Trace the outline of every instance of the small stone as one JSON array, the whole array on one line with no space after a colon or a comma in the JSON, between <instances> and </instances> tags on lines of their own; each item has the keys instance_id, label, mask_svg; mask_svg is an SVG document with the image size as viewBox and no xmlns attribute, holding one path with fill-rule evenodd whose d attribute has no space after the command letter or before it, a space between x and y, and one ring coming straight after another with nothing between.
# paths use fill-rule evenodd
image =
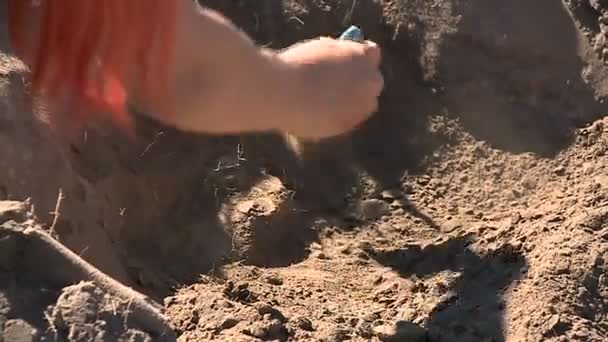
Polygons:
<instances>
[{"instance_id":1,"label":"small stone","mask_svg":"<svg viewBox=\"0 0 608 342\"><path fill-rule=\"evenodd\" d=\"M560 165L553 169L553 173L559 176L560 176L564 175L566 170L564 166Z\"/></svg>"},{"instance_id":2,"label":"small stone","mask_svg":"<svg viewBox=\"0 0 608 342\"><path fill-rule=\"evenodd\" d=\"M417 342L425 342L427 339L427 335L426 330L410 322L403 321L399 321L394 325L381 325L373 328L373 334L381 340L385 342L396 342L400 341Z\"/></svg>"},{"instance_id":3,"label":"small stone","mask_svg":"<svg viewBox=\"0 0 608 342\"><path fill-rule=\"evenodd\" d=\"M328 259L328 257L324 252L320 251L313 251L315 252L311 253L311 257L314 258L322 260L324 260Z\"/></svg>"},{"instance_id":4,"label":"small stone","mask_svg":"<svg viewBox=\"0 0 608 342\"><path fill-rule=\"evenodd\" d=\"M448 233L454 231L463 227L463 225L461 221L454 219L452 219L441 225L440 230L443 232Z\"/></svg>"},{"instance_id":5,"label":"small stone","mask_svg":"<svg viewBox=\"0 0 608 342\"><path fill-rule=\"evenodd\" d=\"M339 248L339 252L343 254L348 255L352 253L352 249L350 245L346 245Z\"/></svg>"},{"instance_id":6,"label":"small stone","mask_svg":"<svg viewBox=\"0 0 608 342\"><path fill-rule=\"evenodd\" d=\"M518 224L522 219L522 217L520 213L518 212L514 212L511 216L510 221L512 225Z\"/></svg>"},{"instance_id":7,"label":"small stone","mask_svg":"<svg viewBox=\"0 0 608 342\"><path fill-rule=\"evenodd\" d=\"M263 316L268 314L271 318L279 320L281 322L286 322L287 320L285 316L278 310L266 303L258 302L253 305L260 315Z\"/></svg>"},{"instance_id":8,"label":"small stone","mask_svg":"<svg viewBox=\"0 0 608 342\"><path fill-rule=\"evenodd\" d=\"M403 211L403 204L402 202L398 200L394 200L390 205L391 210L392 209L401 210Z\"/></svg>"},{"instance_id":9,"label":"small stone","mask_svg":"<svg viewBox=\"0 0 608 342\"><path fill-rule=\"evenodd\" d=\"M356 327L356 331L359 336L366 339L370 339L373 335L373 331L370 323L363 321L361 321Z\"/></svg>"},{"instance_id":10,"label":"small stone","mask_svg":"<svg viewBox=\"0 0 608 342\"><path fill-rule=\"evenodd\" d=\"M511 193L512 193L514 197L519 198L523 196L522 192L516 189L511 189Z\"/></svg>"},{"instance_id":11,"label":"small stone","mask_svg":"<svg viewBox=\"0 0 608 342\"><path fill-rule=\"evenodd\" d=\"M252 210L255 203L253 200L247 200L249 201L238 202L240 203L236 204L235 209L239 212L245 214L247 214Z\"/></svg>"},{"instance_id":12,"label":"small stone","mask_svg":"<svg viewBox=\"0 0 608 342\"><path fill-rule=\"evenodd\" d=\"M413 321L417 316L417 312L415 309L409 308L404 308L399 314L398 318L405 321Z\"/></svg>"},{"instance_id":13,"label":"small stone","mask_svg":"<svg viewBox=\"0 0 608 342\"><path fill-rule=\"evenodd\" d=\"M461 208L461 210L460 210L462 214L467 215L471 215L471 216L475 215L475 210L471 208Z\"/></svg>"},{"instance_id":14,"label":"small stone","mask_svg":"<svg viewBox=\"0 0 608 342\"><path fill-rule=\"evenodd\" d=\"M0 223L12 220L20 222L26 220L28 212L27 204L23 202L15 201L0 201Z\"/></svg>"},{"instance_id":15,"label":"small stone","mask_svg":"<svg viewBox=\"0 0 608 342\"><path fill-rule=\"evenodd\" d=\"M585 163L582 168L582 173L587 176L589 176L593 174L595 170L595 167L593 163Z\"/></svg>"},{"instance_id":16,"label":"small stone","mask_svg":"<svg viewBox=\"0 0 608 342\"><path fill-rule=\"evenodd\" d=\"M253 324L250 326L242 330L241 333L254 337L261 339L265 337L267 335L267 331L266 327L261 324L260 322L255 322L258 324Z\"/></svg>"},{"instance_id":17,"label":"small stone","mask_svg":"<svg viewBox=\"0 0 608 342\"><path fill-rule=\"evenodd\" d=\"M425 185L429 183L431 179L431 177L427 175L421 175L417 180L418 184L423 185Z\"/></svg>"},{"instance_id":18,"label":"small stone","mask_svg":"<svg viewBox=\"0 0 608 342\"><path fill-rule=\"evenodd\" d=\"M37 341L37 330L32 326L28 323L23 320L19 319L12 320L8 320L4 325L4 330L2 336L4 341L19 342L30 342Z\"/></svg>"},{"instance_id":19,"label":"small stone","mask_svg":"<svg viewBox=\"0 0 608 342\"><path fill-rule=\"evenodd\" d=\"M382 237L377 237L376 239L375 237L375 242L380 245L385 245L389 243L390 241L389 239Z\"/></svg>"},{"instance_id":20,"label":"small stone","mask_svg":"<svg viewBox=\"0 0 608 342\"><path fill-rule=\"evenodd\" d=\"M400 217L398 216L404 216L405 214L405 210L402 208L398 208L396 209L392 212L393 217L394 216Z\"/></svg>"},{"instance_id":21,"label":"small stone","mask_svg":"<svg viewBox=\"0 0 608 342\"><path fill-rule=\"evenodd\" d=\"M269 284L278 286L283 285L283 279L277 275L273 274L274 275L268 275L270 276L266 277L266 280Z\"/></svg>"},{"instance_id":22,"label":"small stone","mask_svg":"<svg viewBox=\"0 0 608 342\"><path fill-rule=\"evenodd\" d=\"M561 215L557 214L553 215L551 215L551 216L547 218L547 222L550 223L562 222L564 219Z\"/></svg>"},{"instance_id":23,"label":"small stone","mask_svg":"<svg viewBox=\"0 0 608 342\"><path fill-rule=\"evenodd\" d=\"M239 321L232 317L226 317L228 318L224 319L220 325L220 329L222 330L226 330L230 329L235 326L239 323Z\"/></svg>"},{"instance_id":24,"label":"small stone","mask_svg":"<svg viewBox=\"0 0 608 342\"><path fill-rule=\"evenodd\" d=\"M558 336L563 334L569 329L570 325L569 323L561 319L559 314L554 314L546 321L543 327L545 335L556 335Z\"/></svg>"},{"instance_id":25,"label":"small stone","mask_svg":"<svg viewBox=\"0 0 608 342\"><path fill-rule=\"evenodd\" d=\"M267 193L279 193L285 190L285 188L282 182L279 178L271 176L266 176L266 178L259 182L258 183L255 187L255 189L259 190L260 192Z\"/></svg>"},{"instance_id":26,"label":"small stone","mask_svg":"<svg viewBox=\"0 0 608 342\"><path fill-rule=\"evenodd\" d=\"M308 318L302 317L298 319L297 320L296 324L298 328L299 328L306 331L314 331L314 328L312 323Z\"/></svg>"},{"instance_id":27,"label":"small stone","mask_svg":"<svg viewBox=\"0 0 608 342\"><path fill-rule=\"evenodd\" d=\"M386 200L393 200L403 198L403 194L401 191L397 190L385 190L381 192L380 197L381 199Z\"/></svg>"},{"instance_id":28,"label":"small stone","mask_svg":"<svg viewBox=\"0 0 608 342\"><path fill-rule=\"evenodd\" d=\"M273 320L269 322L266 328L266 334L265 339L268 340L276 340L282 336L288 335L287 334L287 330L285 326L282 321L275 319L273 319Z\"/></svg>"},{"instance_id":29,"label":"small stone","mask_svg":"<svg viewBox=\"0 0 608 342\"><path fill-rule=\"evenodd\" d=\"M530 217L532 218L530 219L536 220L541 219L543 217L543 213L533 213Z\"/></svg>"},{"instance_id":30,"label":"small stone","mask_svg":"<svg viewBox=\"0 0 608 342\"><path fill-rule=\"evenodd\" d=\"M338 342L345 341L349 340L351 335L353 331L352 327L345 326L344 324L338 324L330 333L328 337L329 337L329 341L333 341Z\"/></svg>"},{"instance_id":31,"label":"small stone","mask_svg":"<svg viewBox=\"0 0 608 342\"><path fill-rule=\"evenodd\" d=\"M271 214L276 210L276 206L271 199L261 197L254 200L249 200L238 203L235 205L235 209L239 212L243 214L254 214L257 216L267 216Z\"/></svg>"},{"instance_id":32,"label":"small stone","mask_svg":"<svg viewBox=\"0 0 608 342\"><path fill-rule=\"evenodd\" d=\"M371 199L367 200L361 201L360 210L364 220L376 220L387 214L389 211L389 206L386 202L375 199Z\"/></svg>"},{"instance_id":33,"label":"small stone","mask_svg":"<svg viewBox=\"0 0 608 342\"><path fill-rule=\"evenodd\" d=\"M371 244L368 240L360 240L358 244L358 248L359 248L364 251L373 251L373 248Z\"/></svg>"}]
</instances>

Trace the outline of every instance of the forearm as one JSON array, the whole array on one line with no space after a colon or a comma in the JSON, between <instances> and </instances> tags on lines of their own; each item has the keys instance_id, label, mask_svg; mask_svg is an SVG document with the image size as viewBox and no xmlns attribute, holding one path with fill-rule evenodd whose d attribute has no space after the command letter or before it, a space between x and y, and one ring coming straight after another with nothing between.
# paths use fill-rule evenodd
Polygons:
<instances>
[{"instance_id":1,"label":"forearm","mask_svg":"<svg viewBox=\"0 0 608 342\"><path fill-rule=\"evenodd\" d=\"M190 0L182 0L177 21L174 62L171 72L174 83L170 88L170 106L152 106L149 111L159 119L184 130L223 134L266 131L279 129L281 125L280 119L282 112L294 96L286 65L278 60L274 53L260 49L243 33L217 13L208 9L195 8Z\"/></svg>"}]
</instances>

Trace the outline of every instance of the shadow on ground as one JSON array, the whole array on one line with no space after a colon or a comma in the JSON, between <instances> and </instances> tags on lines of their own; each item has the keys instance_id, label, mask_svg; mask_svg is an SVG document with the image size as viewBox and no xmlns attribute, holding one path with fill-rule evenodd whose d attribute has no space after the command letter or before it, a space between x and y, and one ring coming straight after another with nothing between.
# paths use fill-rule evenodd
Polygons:
<instances>
[{"instance_id":1,"label":"shadow on ground","mask_svg":"<svg viewBox=\"0 0 608 342\"><path fill-rule=\"evenodd\" d=\"M503 295L512 283L518 279L527 263L524 257L510 245L506 245L485 255L476 254L469 248L472 236L452 239L422 248L417 245L405 247L401 249L379 250L372 252L372 257L381 264L392 268L405 278L415 277L420 280L444 271L460 272L457 280L452 283L444 300L433 309L425 325L431 336L437 337L449 341L474 341L488 339L498 342L505 342L503 322L504 308L505 308Z\"/></svg>"}]
</instances>

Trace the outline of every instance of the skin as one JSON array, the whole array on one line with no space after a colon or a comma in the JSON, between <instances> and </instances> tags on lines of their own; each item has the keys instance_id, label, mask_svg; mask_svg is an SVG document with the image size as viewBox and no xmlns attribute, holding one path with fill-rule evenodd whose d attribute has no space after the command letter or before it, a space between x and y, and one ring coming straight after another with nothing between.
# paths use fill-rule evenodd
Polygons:
<instances>
[{"instance_id":1,"label":"skin","mask_svg":"<svg viewBox=\"0 0 608 342\"><path fill-rule=\"evenodd\" d=\"M379 47L372 42L359 43L328 38L320 38L299 43L280 51L260 48L245 34L219 13L199 6L191 0L177 0L178 5L172 64L169 68L169 96L145 96L145 79L136 65L130 70L127 79L130 100L146 113L167 124L182 130L198 133L231 134L276 131L303 139L315 140L335 136L348 132L369 118L377 108L378 97L383 87L383 78L379 69L381 55ZM30 60L28 51L36 51L38 27L32 26L31 46L18 53L26 63ZM35 26L39 14L33 6L31 15ZM151 60L151 70L163 70Z\"/></svg>"},{"instance_id":2,"label":"skin","mask_svg":"<svg viewBox=\"0 0 608 342\"><path fill-rule=\"evenodd\" d=\"M339 135L351 130L366 120L376 110L378 97L383 87L383 79L379 69L381 57L379 46L371 42L359 43L322 38L300 43L281 51L274 51L257 47L248 37L223 16L209 9L198 7L189 0L180 0L177 22L174 64L171 69L174 81L169 99L158 100L142 97L139 101L158 119L185 131L224 134L273 131L288 132L300 138L319 139Z\"/></svg>"}]
</instances>

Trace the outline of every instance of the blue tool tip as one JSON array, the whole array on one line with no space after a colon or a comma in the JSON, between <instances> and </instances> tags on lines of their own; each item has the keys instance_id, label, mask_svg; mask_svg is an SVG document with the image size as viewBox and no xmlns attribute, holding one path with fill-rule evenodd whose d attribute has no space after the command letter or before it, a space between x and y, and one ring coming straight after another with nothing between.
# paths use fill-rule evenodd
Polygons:
<instances>
[{"instance_id":1,"label":"blue tool tip","mask_svg":"<svg viewBox=\"0 0 608 342\"><path fill-rule=\"evenodd\" d=\"M364 39L363 36L362 30L356 26L351 26L345 31L344 31L340 37L341 40L350 40L358 42L363 42Z\"/></svg>"}]
</instances>

